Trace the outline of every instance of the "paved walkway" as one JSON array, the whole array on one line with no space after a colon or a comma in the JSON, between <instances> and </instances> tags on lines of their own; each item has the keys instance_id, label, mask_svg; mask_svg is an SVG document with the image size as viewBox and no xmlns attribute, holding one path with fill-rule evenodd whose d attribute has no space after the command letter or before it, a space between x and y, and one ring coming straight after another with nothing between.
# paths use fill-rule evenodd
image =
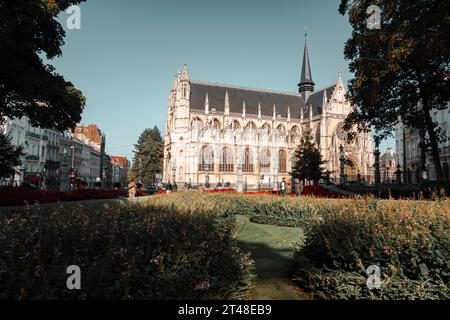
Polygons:
<instances>
[{"instance_id":1,"label":"paved walkway","mask_svg":"<svg viewBox=\"0 0 450 320\"><path fill-rule=\"evenodd\" d=\"M256 224L251 222L247 216L237 216L237 235L238 243L242 250L251 252L256 265L256 273L257 277L255 287L250 291L249 300L310 300L311 296L303 291L290 280L290 275L295 267L293 256L294 252L293 244L303 236L303 231L299 228L291 228Z\"/></svg>"}]
</instances>

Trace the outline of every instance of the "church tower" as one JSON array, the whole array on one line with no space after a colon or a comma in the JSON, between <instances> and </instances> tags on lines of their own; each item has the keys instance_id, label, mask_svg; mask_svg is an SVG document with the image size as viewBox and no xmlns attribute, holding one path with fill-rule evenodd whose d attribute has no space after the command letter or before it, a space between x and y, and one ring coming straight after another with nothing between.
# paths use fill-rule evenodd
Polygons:
<instances>
[{"instance_id":1,"label":"church tower","mask_svg":"<svg viewBox=\"0 0 450 320\"><path fill-rule=\"evenodd\" d=\"M315 83L313 82L308 51L307 46L307 34L305 31L305 43L303 59L303 63L301 75L301 80L299 84L298 83L299 91L299 92L303 98L306 104L306 102L309 96L314 90Z\"/></svg>"}]
</instances>

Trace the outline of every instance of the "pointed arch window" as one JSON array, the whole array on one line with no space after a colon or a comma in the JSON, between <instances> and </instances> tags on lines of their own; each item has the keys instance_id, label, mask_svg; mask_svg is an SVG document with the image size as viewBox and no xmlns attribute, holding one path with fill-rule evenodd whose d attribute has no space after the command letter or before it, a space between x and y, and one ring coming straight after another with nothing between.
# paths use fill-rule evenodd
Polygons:
<instances>
[{"instance_id":1,"label":"pointed arch window","mask_svg":"<svg viewBox=\"0 0 450 320\"><path fill-rule=\"evenodd\" d=\"M196 129L201 130L203 129L203 121L199 118L198 117L194 119L193 120L191 125L192 129Z\"/></svg>"},{"instance_id":2,"label":"pointed arch window","mask_svg":"<svg viewBox=\"0 0 450 320\"><path fill-rule=\"evenodd\" d=\"M212 128L215 129L221 129L221 123L218 119L214 119L212 122Z\"/></svg>"},{"instance_id":3,"label":"pointed arch window","mask_svg":"<svg viewBox=\"0 0 450 320\"><path fill-rule=\"evenodd\" d=\"M279 173L287 173L287 154L285 150L284 149L280 149L282 150L279 150Z\"/></svg>"},{"instance_id":4,"label":"pointed arch window","mask_svg":"<svg viewBox=\"0 0 450 320\"><path fill-rule=\"evenodd\" d=\"M297 126L293 126L289 132L289 134L290 140L292 144L297 144L299 139L299 130Z\"/></svg>"},{"instance_id":5,"label":"pointed arch window","mask_svg":"<svg viewBox=\"0 0 450 320\"><path fill-rule=\"evenodd\" d=\"M277 128L279 136L282 138L284 138L286 135L286 129L283 125L279 125Z\"/></svg>"},{"instance_id":6,"label":"pointed arch window","mask_svg":"<svg viewBox=\"0 0 450 320\"><path fill-rule=\"evenodd\" d=\"M214 171L214 154L213 150L211 146L204 146L201 151L200 158L199 171Z\"/></svg>"},{"instance_id":7,"label":"pointed arch window","mask_svg":"<svg viewBox=\"0 0 450 320\"><path fill-rule=\"evenodd\" d=\"M259 164L261 173L268 173L270 172L271 160L270 161L271 154L270 150L267 148L266 148L261 151Z\"/></svg>"},{"instance_id":8,"label":"pointed arch window","mask_svg":"<svg viewBox=\"0 0 450 320\"><path fill-rule=\"evenodd\" d=\"M257 129L257 127L254 122L250 122L246 125L245 129L250 132L251 131L256 131Z\"/></svg>"},{"instance_id":9,"label":"pointed arch window","mask_svg":"<svg viewBox=\"0 0 450 320\"><path fill-rule=\"evenodd\" d=\"M262 128L264 133L265 134L270 135L271 133L271 128L270 124L266 123L267 124L264 124Z\"/></svg>"},{"instance_id":10,"label":"pointed arch window","mask_svg":"<svg viewBox=\"0 0 450 320\"><path fill-rule=\"evenodd\" d=\"M233 172L234 170L233 154L231 149L228 147L226 147L222 149L221 159L220 166L220 171L223 172Z\"/></svg>"},{"instance_id":11,"label":"pointed arch window","mask_svg":"<svg viewBox=\"0 0 450 320\"><path fill-rule=\"evenodd\" d=\"M253 173L254 171L253 153L250 147L246 147L244 151L243 160L243 172L248 173Z\"/></svg>"}]
</instances>

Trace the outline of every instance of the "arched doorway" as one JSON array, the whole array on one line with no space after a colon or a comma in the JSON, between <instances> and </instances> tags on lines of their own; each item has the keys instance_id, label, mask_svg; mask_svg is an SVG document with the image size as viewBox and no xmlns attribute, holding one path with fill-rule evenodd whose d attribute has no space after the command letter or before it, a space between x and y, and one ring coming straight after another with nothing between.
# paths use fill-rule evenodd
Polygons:
<instances>
[{"instance_id":1,"label":"arched doorway","mask_svg":"<svg viewBox=\"0 0 450 320\"><path fill-rule=\"evenodd\" d=\"M358 180L358 172L359 174L358 168L355 162L351 159L347 159L346 161L345 159L345 168L344 172L346 177L349 182Z\"/></svg>"}]
</instances>

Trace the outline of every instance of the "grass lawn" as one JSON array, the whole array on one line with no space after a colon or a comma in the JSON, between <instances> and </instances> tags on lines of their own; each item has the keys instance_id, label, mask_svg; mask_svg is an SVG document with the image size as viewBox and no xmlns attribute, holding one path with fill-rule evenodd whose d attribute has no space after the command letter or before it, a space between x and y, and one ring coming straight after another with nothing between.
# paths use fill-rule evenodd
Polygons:
<instances>
[{"instance_id":1,"label":"grass lawn","mask_svg":"<svg viewBox=\"0 0 450 320\"><path fill-rule=\"evenodd\" d=\"M297 286L291 282L290 276L295 269L294 253L295 253L293 246L303 235L302 228L297 228L283 227L268 225L263 225L250 222L248 216L237 215L236 217L237 225L237 236L238 244L242 250L252 252L252 257L255 261L257 278L254 286L249 295L248 299L253 300L307 300L312 299L310 295L304 292Z\"/></svg>"}]
</instances>

